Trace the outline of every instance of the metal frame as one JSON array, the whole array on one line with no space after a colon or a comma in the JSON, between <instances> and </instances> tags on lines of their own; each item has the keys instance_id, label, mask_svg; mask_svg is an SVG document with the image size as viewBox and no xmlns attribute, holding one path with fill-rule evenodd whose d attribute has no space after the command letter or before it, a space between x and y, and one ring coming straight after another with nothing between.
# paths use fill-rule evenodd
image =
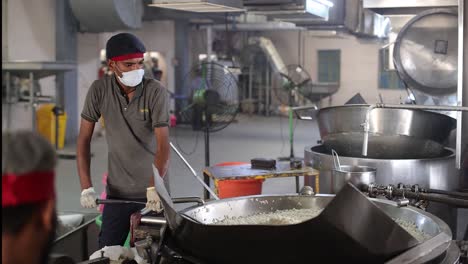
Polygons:
<instances>
[{"instance_id":1,"label":"metal frame","mask_svg":"<svg viewBox=\"0 0 468 264\"><path fill-rule=\"evenodd\" d=\"M30 93L28 105L31 107L32 113L32 131L36 130L36 106L40 103L39 98L34 93L34 80L44 78L50 76L55 75L76 69L76 63L67 61L59 62L46 62L24 61L2 61L2 73L4 73L7 81L6 88L6 94L7 114L6 129L9 129L11 124L11 105L15 103L10 101L11 91L11 86L10 82L11 76L17 76L21 78L28 78L30 81L29 93ZM56 88L56 94L55 103L59 101L59 97L61 86L57 85Z\"/></svg>"},{"instance_id":2,"label":"metal frame","mask_svg":"<svg viewBox=\"0 0 468 264\"><path fill-rule=\"evenodd\" d=\"M464 6L464 0L459 0L458 11L458 81L457 85L458 89L457 94L457 104L460 106L467 106L468 102L468 85L464 84L464 77L467 77L467 70L463 65L467 60L464 55L464 42L467 37L464 33L464 24L467 23L465 16L467 12ZM463 149L468 143L468 138L466 129L468 129L468 120L463 121L463 118L468 119L468 114L466 113L458 113L457 119L456 138L456 164L457 168L461 168ZM464 128L465 130L465 134L463 134Z\"/></svg>"}]
</instances>

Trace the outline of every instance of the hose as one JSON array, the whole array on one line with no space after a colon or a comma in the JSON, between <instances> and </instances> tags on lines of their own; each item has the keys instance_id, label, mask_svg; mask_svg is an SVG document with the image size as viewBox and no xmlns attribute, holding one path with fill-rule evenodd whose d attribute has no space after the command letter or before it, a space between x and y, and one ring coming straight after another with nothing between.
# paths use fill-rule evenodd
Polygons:
<instances>
[{"instance_id":1,"label":"hose","mask_svg":"<svg viewBox=\"0 0 468 264\"><path fill-rule=\"evenodd\" d=\"M451 196L456 197L468 199L468 193L464 192L458 192L442 190L434 189L427 189L426 192L429 193L442 194Z\"/></svg>"},{"instance_id":2,"label":"hose","mask_svg":"<svg viewBox=\"0 0 468 264\"><path fill-rule=\"evenodd\" d=\"M458 207L468 208L468 199L462 199L444 196L441 196L437 194L421 193L410 192L403 190L398 189L393 191L393 195L399 197L403 196L407 198L415 199L420 200L425 200L434 202L438 202Z\"/></svg>"}]
</instances>

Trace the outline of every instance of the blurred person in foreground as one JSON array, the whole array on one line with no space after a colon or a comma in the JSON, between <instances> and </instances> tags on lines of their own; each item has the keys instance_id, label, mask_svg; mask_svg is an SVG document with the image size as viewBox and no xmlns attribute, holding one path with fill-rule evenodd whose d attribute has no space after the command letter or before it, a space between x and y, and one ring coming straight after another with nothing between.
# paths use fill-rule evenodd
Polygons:
<instances>
[{"instance_id":1,"label":"blurred person in foreground","mask_svg":"<svg viewBox=\"0 0 468 264\"><path fill-rule=\"evenodd\" d=\"M48 141L38 134L30 131L20 131L16 132L3 132L2 137L2 263L7 264L25 263L32 264L38 264L47 263L54 239L57 221L54 179L54 170L56 162L55 150Z\"/></svg>"}]
</instances>

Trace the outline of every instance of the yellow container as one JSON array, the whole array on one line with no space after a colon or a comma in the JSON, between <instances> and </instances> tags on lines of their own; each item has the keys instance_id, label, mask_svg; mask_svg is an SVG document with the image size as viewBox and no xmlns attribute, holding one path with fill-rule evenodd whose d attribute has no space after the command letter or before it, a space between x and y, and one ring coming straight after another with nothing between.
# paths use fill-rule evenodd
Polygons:
<instances>
[{"instance_id":1,"label":"yellow container","mask_svg":"<svg viewBox=\"0 0 468 264\"><path fill-rule=\"evenodd\" d=\"M55 146L56 132L56 123L55 116L53 112L53 108L55 107L55 104L45 104L40 106L36 112L36 117L37 131L44 137L49 140L49 142ZM66 113L58 117L59 125L58 144L58 148L61 149L64 147L65 140L66 124L67 117Z\"/></svg>"}]
</instances>

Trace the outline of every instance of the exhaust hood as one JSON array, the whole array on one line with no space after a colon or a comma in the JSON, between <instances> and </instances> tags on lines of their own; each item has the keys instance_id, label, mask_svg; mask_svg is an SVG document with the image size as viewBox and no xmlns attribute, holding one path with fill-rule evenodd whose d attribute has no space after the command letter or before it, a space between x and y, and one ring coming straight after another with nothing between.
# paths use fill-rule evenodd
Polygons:
<instances>
[{"instance_id":1,"label":"exhaust hood","mask_svg":"<svg viewBox=\"0 0 468 264\"><path fill-rule=\"evenodd\" d=\"M271 31L290 30L294 30L296 31L301 30L305 30L304 28L298 27L293 23L280 21L268 21L267 16L263 15L254 14L247 12L235 18L234 23L224 24L219 24L204 26L201 28L209 27L214 30L224 30L228 29L230 31Z\"/></svg>"},{"instance_id":2,"label":"exhaust hood","mask_svg":"<svg viewBox=\"0 0 468 264\"><path fill-rule=\"evenodd\" d=\"M312 20L328 20L329 8L333 7L333 3L327 0L244 0L244 5L248 12L257 14L268 15L270 19L275 20L280 19L285 22L294 22L299 20L303 20L307 21Z\"/></svg>"},{"instance_id":3,"label":"exhaust hood","mask_svg":"<svg viewBox=\"0 0 468 264\"><path fill-rule=\"evenodd\" d=\"M153 0L149 6L163 8L171 9L180 11L184 11L202 13L217 13L246 12L243 8L242 1L238 0Z\"/></svg>"},{"instance_id":4,"label":"exhaust hood","mask_svg":"<svg viewBox=\"0 0 468 264\"><path fill-rule=\"evenodd\" d=\"M458 7L458 0L426 0L422 1L396 0L363 0L363 4L364 8L369 9L377 13L384 15L415 15L420 13L426 10L436 8L443 8Z\"/></svg>"},{"instance_id":5,"label":"exhaust hood","mask_svg":"<svg viewBox=\"0 0 468 264\"><path fill-rule=\"evenodd\" d=\"M390 30L390 23L389 19L370 10L364 9L362 0L260 0L244 0L244 6L248 13L267 15L269 20L293 23L298 27L305 28L309 30L327 30L345 32L350 33L359 37L379 37L377 38L387 37Z\"/></svg>"}]
</instances>

